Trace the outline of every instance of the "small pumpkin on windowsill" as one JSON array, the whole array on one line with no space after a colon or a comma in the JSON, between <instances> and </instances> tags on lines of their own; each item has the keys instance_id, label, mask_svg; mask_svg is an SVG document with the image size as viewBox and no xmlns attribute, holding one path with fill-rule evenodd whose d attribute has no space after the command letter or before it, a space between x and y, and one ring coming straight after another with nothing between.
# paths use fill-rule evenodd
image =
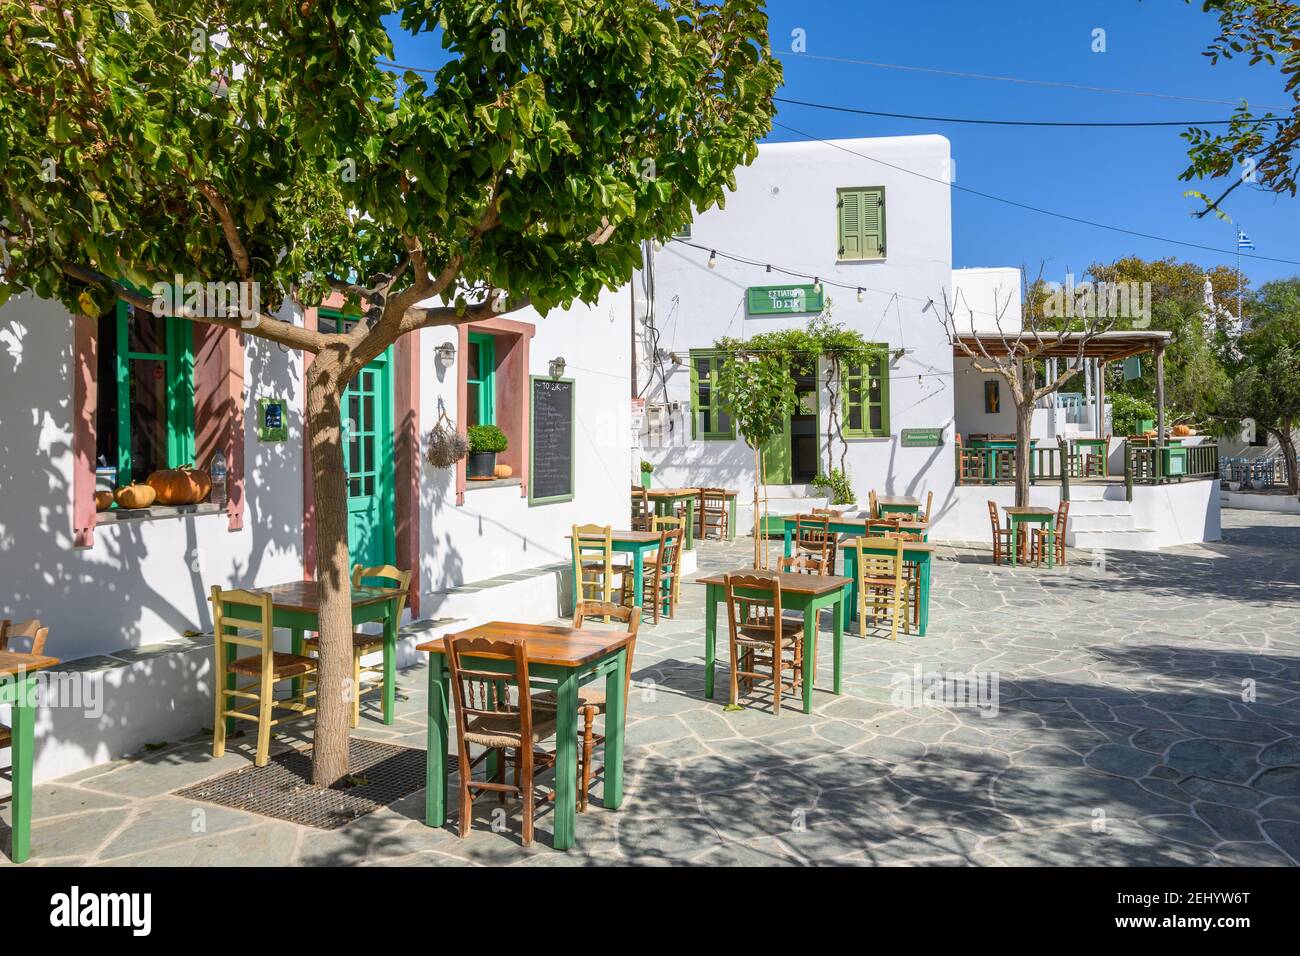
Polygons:
<instances>
[{"instance_id":1,"label":"small pumpkin on windowsill","mask_svg":"<svg viewBox=\"0 0 1300 956\"><path fill-rule=\"evenodd\" d=\"M155 489L147 484L132 484L117 489L114 495L114 499L120 508L127 509L138 509L150 507L154 502L157 496Z\"/></svg>"},{"instance_id":2,"label":"small pumpkin on windowsill","mask_svg":"<svg viewBox=\"0 0 1300 956\"><path fill-rule=\"evenodd\" d=\"M95 492L94 498L97 512L101 512L109 510L114 501L114 492L105 490Z\"/></svg>"},{"instance_id":3,"label":"small pumpkin on windowsill","mask_svg":"<svg viewBox=\"0 0 1300 956\"><path fill-rule=\"evenodd\" d=\"M165 505L183 505L199 503L207 498L211 490L211 478L206 471L195 469L190 465L185 465L178 468L155 471L147 478L147 484L156 491L158 503Z\"/></svg>"}]
</instances>

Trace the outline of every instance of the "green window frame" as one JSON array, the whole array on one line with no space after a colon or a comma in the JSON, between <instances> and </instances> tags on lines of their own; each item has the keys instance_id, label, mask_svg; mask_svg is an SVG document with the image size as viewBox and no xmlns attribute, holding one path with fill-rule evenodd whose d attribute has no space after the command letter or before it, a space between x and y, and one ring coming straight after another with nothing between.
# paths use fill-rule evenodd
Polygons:
<instances>
[{"instance_id":1,"label":"green window frame","mask_svg":"<svg viewBox=\"0 0 1300 956\"><path fill-rule=\"evenodd\" d=\"M711 350L690 350L690 378L692 408L691 429L692 438L700 440L735 440L735 427L731 417L719 408L716 401L719 374L725 354Z\"/></svg>"},{"instance_id":2,"label":"green window frame","mask_svg":"<svg viewBox=\"0 0 1300 956\"><path fill-rule=\"evenodd\" d=\"M859 363L845 364L841 371L841 414L844 436L851 438L881 438L890 436L889 383L889 350L886 344L871 345L866 357Z\"/></svg>"},{"instance_id":3,"label":"green window frame","mask_svg":"<svg viewBox=\"0 0 1300 956\"><path fill-rule=\"evenodd\" d=\"M194 463L195 443L194 359L192 325L188 320L176 317L165 317L165 351L160 353L130 351L129 346L129 324L133 307L120 299L116 306L116 367L117 465L119 486L132 482L131 401L130 361L160 361L164 368L167 427L167 468Z\"/></svg>"},{"instance_id":4,"label":"green window frame","mask_svg":"<svg viewBox=\"0 0 1300 956\"><path fill-rule=\"evenodd\" d=\"M479 333L469 333L468 342L477 348L477 367L467 367L467 395L469 386L477 386L477 420L476 424L496 424L495 379L496 370L495 349L495 337L489 334Z\"/></svg>"},{"instance_id":5,"label":"green window frame","mask_svg":"<svg viewBox=\"0 0 1300 956\"><path fill-rule=\"evenodd\" d=\"M837 260L844 261L881 259L886 256L885 207L885 187L854 187L837 189Z\"/></svg>"}]
</instances>

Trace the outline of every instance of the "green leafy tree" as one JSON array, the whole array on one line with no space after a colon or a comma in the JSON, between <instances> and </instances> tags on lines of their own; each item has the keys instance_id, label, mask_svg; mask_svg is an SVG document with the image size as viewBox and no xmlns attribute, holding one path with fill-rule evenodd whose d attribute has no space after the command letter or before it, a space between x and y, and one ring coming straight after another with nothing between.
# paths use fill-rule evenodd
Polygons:
<instances>
[{"instance_id":1,"label":"green leafy tree","mask_svg":"<svg viewBox=\"0 0 1300 956\"><path fill-rule=\"evenodd\" d=\"M1189 164L1179 178L1190 181L1204 179L1220 183L1230 180L1213 198L1201 192L1191 192L1205 204L1197 214L1200 218L1212 212L1223 217L1219 204L1242 184L1253 184L1257 189L1295 196L1300 168L1300 41L1300 4L1289 0L1202 0L1202 9L1218 16L1220 33L1210 42L1204 54L1213 62L1247 56L1252 66L1262 63L1277 69L1283 94L1290 99L1289 109L1277 114L1269 110L1261 115L1244 103L1237 108L1226 131L1193 127L1183 134L1188 143Z\"/></svg>"},{"instance_id":2,"label":"green leafy tree","mask_svg":"<svg viewBox=\"0 0 1300 956\"><path fill-rule=\"evenodd\" d=\"M723 198L738 166L752 162L770 123L781 69L770 53L762 0L549 0L525 4L516 0L56 0L0 3L0 209L5 255L0 299L24 289L93 315L120 298L148 309L154 302L137 291L180 274L187 281L256 283L263 308L250 316L217 315L190 306L174 313L314 354L305 383L322 599L320 679L313 777L320 785L346 775L351 645L349 570L340 397L353 376L399 337L429 327L465 323L531 305L543 313L626 283L638 265L642 240L667 237ZM284 298L314 306L329 292L342 293L362 317L347 333L321 334L276 317ZM376 62L394 56L385 20L439 43L451 58L432 75L392 72Z\"/></svg>"},{"instance_id":3,"label":"green leafy tree","mask_svg":"<svg viewBox=\"0 0 1300 956\"><path fill-rule=\"evenodd\" d=\"M1288 493L1300 495L1300 476L1297 471L1297 453L1292 434L1300 425L1300 277L1267 283L1261 287L1255 301L1255 319L1249 331L1242 335L1237 345L1239 358L1231 362L1232 386L1224 406L1225 413L1238 418L1251 418L1278 441L1286 461Z\"/></svg>"}]
</instances>

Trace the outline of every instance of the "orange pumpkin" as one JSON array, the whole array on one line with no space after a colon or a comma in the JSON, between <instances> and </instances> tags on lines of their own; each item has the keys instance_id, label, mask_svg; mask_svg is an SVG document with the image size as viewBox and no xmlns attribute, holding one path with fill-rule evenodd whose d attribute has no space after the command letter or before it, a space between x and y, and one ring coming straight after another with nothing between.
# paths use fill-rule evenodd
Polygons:
<instances>
[{"instance_id":1,"label":"orange pumpkin","mask_svg":"<svg viewBox=\"0 0 1300 956\"><path fill-rule=\"evenodd\" d=\"M108 510L114 502L114 493L110 491L96 491L95 498L96 510L100 512Z\"/></svg>"},{"instance_id":2,"label":"orange pumpkin","mask_svg":"<svg viewBox=\"0 0 1300 956\"><path fill-rule=\"evenodd\" d=\"M153 504L157 496L155 489L147 484L133 484L117 489L114 496L120 508L131 509L146 508Z\"/></svg>"},{"instance_id":3,"label":"orange pumpkin","mask_svg":"<svg viewBox=\"0 0 1300 956\"><path fill-rule=\"evenodd\" d=\"M183 505L201 502L207 497L211 489L211 482L209 474L186 465L179 468L156 471L148 477L147 482L156 492L158 503L165 505Z\"/></svg>"},{"instance_id":4,"label":"orange pumpkin","mask_svg":"<svg viewBox=\"0 0 1300 956\"><path fill-rule=\"evenodd\" d=\"M513 473L513 469L511 466L503 464L495 465L494 474L496 478L506 478L511 477Z\"/></svg>"}]
</instances>

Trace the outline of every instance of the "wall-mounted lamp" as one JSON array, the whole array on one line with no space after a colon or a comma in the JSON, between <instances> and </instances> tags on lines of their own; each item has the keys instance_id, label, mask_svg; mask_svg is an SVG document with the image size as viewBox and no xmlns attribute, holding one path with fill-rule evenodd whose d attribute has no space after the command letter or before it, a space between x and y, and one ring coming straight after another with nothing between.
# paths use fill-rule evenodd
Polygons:
<instances>
[{"instance_id":1,"label":"wall-mounted lamp","mask_svg":"<svg viewBox=\"0 0 1300 956\"><path fill-rule=\"evenodd\" d=\"M557 379L562 377L564 373L566 365L566 361L561 355L549 361L549 370L551 377Z\"/></svg>"},{"instance_id":2,"label":"wall-mounted lamp","mask_svg":"<svg viewBox=\"0 0 1300 956\"><path fill-rule=\"evenodd\" d=\"M443 343L435 349L436 357L439 363L443 368L447 368L451 366L454 360L455 354L455 346L449 341Z\"/></svg>"}]
</instances>

